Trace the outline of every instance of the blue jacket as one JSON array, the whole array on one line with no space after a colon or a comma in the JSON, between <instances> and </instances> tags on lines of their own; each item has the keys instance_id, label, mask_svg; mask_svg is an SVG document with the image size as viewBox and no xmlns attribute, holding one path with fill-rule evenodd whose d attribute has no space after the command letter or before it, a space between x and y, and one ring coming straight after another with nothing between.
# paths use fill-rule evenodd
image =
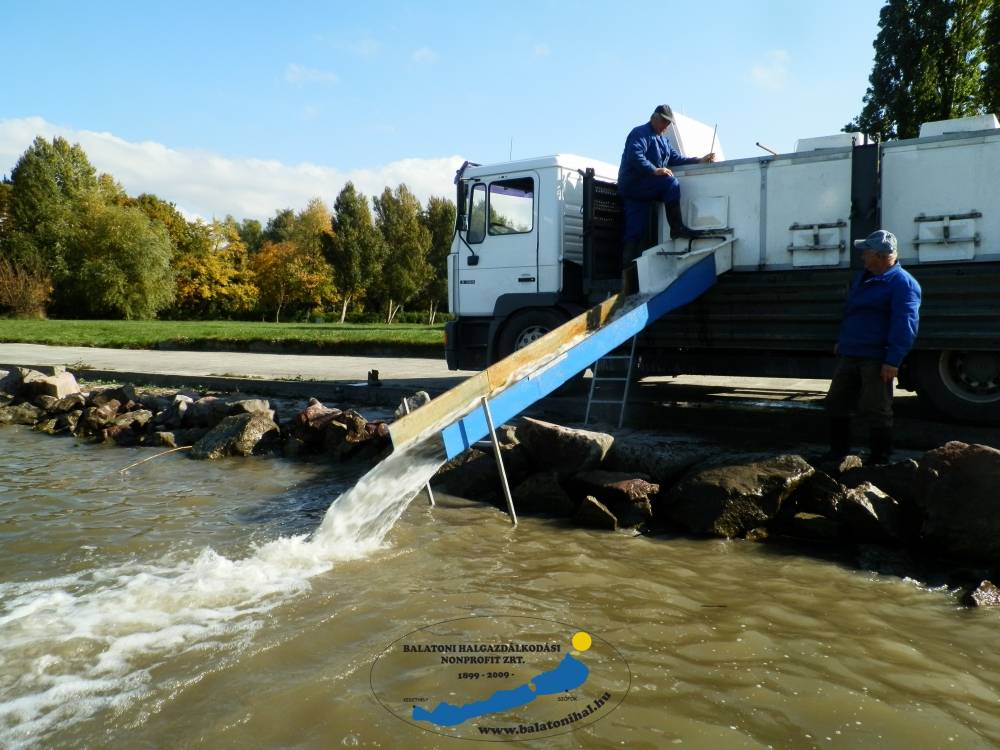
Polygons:
<instances>
[{"instance_id":1,"label":"blue jacket","mask_svg":"<svg viewBox=\"0 0 1000 750\"><path fill-rule=\"evenodd\" d=\"M618 186L622 187L651 175L656 168L696 163L700 161L700 157L684 157L674 150L663 135L657 135L648 122L631 130L626 140L622 156L618 177Z\"/></svg>"},{"instance_id":2,"label":"blue jacket","mask_svg":"<svg viewBox=\"0 0 1000 750\"><path fill-rule=\"evenodd\" d=\"M864 270L854 279L846 305L838 343L838 355L874 359L897 368L912 346L918 330L921 289L919 283L897 263L883 273L876 276Z\"/></svg>"}]
</instances>

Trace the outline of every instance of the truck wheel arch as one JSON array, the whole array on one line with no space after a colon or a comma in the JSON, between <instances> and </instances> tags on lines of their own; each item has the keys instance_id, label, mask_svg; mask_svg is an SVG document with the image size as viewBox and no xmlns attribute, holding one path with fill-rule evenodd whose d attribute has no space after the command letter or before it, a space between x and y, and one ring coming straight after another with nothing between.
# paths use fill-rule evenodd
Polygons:
<instances>
[{"instance_id":1,"label":"truck wheel arch","mask_svg":"<svg viewBox=\"0 0 1000 750\"><path fill-rule=\"evenodd\" d=\"M496 361L505 357L531 343L569 320L569 316L565 314L558 308L526 308L518 311L509 317L500 328L495 345Z\"/></svg>"}]
</instances>

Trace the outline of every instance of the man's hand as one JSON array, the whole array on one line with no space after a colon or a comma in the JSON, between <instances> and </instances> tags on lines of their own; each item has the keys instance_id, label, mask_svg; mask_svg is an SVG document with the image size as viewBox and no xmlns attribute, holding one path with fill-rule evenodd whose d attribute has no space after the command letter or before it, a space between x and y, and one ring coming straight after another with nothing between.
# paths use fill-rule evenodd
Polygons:
<instances>
[{"instance_id":1,"label":"man's hand","mask_svg":"<svg viewBox=\"0 0 1000 750\"><path fill-rule=\"evenodd\" d=\"M673 175L672 170L666 167L659 167L654 170L654 175L672 177Z\"/></svg>"},{"instance_id":2,"label":"man's hand","mask_svg":"<svg viewBox=\"0 0 1000 750\"><path fill-rule=\"evenodd\" d=\"M716 155L713 151L712 153L707 154L700 159L701 163L712 163L716 161Z\"/></svg>"},{"instance_id":3,"label":"man's hand","mask_svg":"<svg viewBox=\"0 0 1000 750\"><path fill-rule=\"evenodd\" d=\"M891 383L898 373L898 368L884 363L881 368L881 380L886 383Z\"/></svg>"}]
</instances>

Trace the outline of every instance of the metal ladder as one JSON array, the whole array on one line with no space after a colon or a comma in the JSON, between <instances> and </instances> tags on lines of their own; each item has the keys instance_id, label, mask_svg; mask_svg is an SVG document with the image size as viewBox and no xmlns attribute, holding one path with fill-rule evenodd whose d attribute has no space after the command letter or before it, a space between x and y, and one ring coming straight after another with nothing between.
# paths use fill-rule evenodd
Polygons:
<instances>
[{"instance_id":1,"label":"metal ladder","mask_svg":"<svg viewBox=\"0 0 1000 750\"><path fill-rule=\"evenodd\" d=\"M589 424L592 404L603 404L618 405L620 409L617 427L621 429L623 422L625 409L628 398L635 358L637 336L633 336L627 344L629 348L629 354L613 354L614 351L620 351L621 347L596 361L592 366L593 373L588 396L584 425ZM623 383L621 399L606 399L594 398L599 382L606 383ZM601 363L620 361L628 361L627 369L624 377L599 374Z\"/></svg>"}]
</instances>

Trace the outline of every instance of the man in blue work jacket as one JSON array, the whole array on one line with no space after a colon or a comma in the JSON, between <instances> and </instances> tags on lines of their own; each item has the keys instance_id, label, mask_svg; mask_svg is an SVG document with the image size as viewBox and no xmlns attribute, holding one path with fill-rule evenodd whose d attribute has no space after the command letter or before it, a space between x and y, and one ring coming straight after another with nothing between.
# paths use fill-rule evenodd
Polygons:
<instances>
[{"instance_id":1,"label":"man in blue work jacket","mask_svg":"<svg viewBox=\"0 0 1000 750\"><path fill-rule=\"evenodd\" d=\"M917 281L899 265L897 258L897 239L890 231L878 230L853 245L862 252L864 269L854 280L851 286L835 351L838 356L837 366L826 399L826 406L831 422L831 456L840 458L850 452L850 412L856 406L869 427L871 453L869 463L888 464L892 449L892 410L893 382L902 361L911 348L918 330L921 289Z\"/></svg>"},{"instance_id":2,"label":"man in blue work jacket","mask_svg":"<svg viewBox=\"0 0 1000 750\"><path fill-rule=\"evenodd\" d=\"M682 165L715 161L715 153L710 153L702 157L683 157L671 147L664 134L675 118L671 108L664 104L656 107L648 122L632 129L627 137L621 160L618 178L618 189L624 204L625 224L623 258L625 267L641 254L641 243L648 216L648 207L651 200L664 202L672 239L696 237L698 233L683 224L680 208L680 186L670 167Z\"/></svg>"}]
</instances>

